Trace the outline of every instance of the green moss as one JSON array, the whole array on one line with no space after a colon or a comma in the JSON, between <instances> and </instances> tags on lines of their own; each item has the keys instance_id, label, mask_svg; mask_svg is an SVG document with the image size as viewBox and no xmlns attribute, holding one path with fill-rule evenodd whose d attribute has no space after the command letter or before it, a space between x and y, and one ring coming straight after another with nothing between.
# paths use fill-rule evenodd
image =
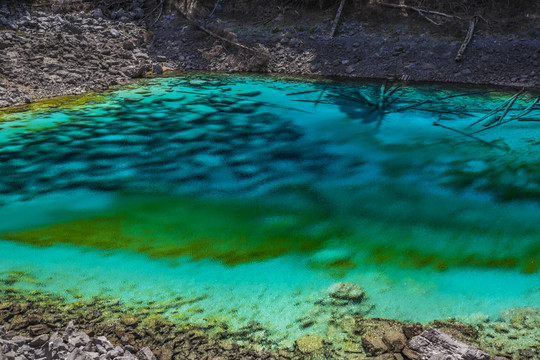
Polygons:
<instances>
[{"instance_id":1,"label":"green moss","mask_svg":"<svg viewBox=\"0 0 540 360\"><path fill-rule=\"evenodd\" d=\"M84 95L74 95L44 99L29 104L7 107L9 108L0 108L0 122L9 121L12 117L9 115L25 112L31 112L34 114L45 112L57 108L76 108L88 105L97 102L106 100L106 95L91 92Z\"/></svg>"}]
</instances>

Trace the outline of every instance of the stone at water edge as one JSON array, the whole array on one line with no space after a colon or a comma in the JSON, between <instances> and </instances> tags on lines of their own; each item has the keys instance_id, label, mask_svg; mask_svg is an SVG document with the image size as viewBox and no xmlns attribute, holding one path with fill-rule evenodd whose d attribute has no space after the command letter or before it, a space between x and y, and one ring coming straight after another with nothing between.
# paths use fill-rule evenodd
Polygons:
<instances>
[{"instance_id":1,"label":"stone at water edge","mask_svg":"<svg viewBox=\"0 0 540 360\"><path fill-rule=\"evenodd\" d=\"M323 349L323 338L318 335L305 335L295 340L295 343L298 350L303 354L308 354L312 353L317 352Z\"/></svg>"},{"instance_id":2,"label":"stone at water edge","mask_svg":"<svg viewBox=\"0 0 540 360\"><path fill-rule=\"evenodd\" d=\"M328 289L329 296L335 298L343 300L355 301L359 301L363 299L365 295L364 289L359 285L353 283L345 282L340 282L332 284Z\"/></svg>"},{"instance_id":3,"label":"stone at water edge","mask_svg":"<svg viewBox=\"0 0 540 360\"><path fill-rule=\"evenodd\" d=\"M430 327L428 329L411 339L408 344L411 349L416 351L422 360L440 359L449 360L490 360L491 358L488 354L472 346L463 343L456 340L449 335L445 334L434 328Z\"/></svg>"}]
</instances>

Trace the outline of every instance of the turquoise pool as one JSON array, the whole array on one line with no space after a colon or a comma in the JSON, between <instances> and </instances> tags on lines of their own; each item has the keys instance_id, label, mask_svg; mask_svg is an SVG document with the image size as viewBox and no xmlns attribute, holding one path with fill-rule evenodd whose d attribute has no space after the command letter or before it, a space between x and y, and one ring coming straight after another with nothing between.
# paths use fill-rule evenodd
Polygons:
<instances>
[{"instance_id":1,"label":"turquoise pool","mask_svg":"<svg viewBox=\"0 0 540 360\"><path fill-rule=\"evenodd\" d=\"M331 319L356 313L416 322L454 317L466 322L481 316L496 318L502 309L540 305L540 107L537 94L500 89L450 88L432 85L418 86L228 75L189 74L173 77L149 79L85 99L45 102L25 111L0 114L0 278L10 278L9 286L25 291L39 290L72 298L108 296L136 306L161 302L172 320L201 324L222 321L239 328L255 321L266 330L260 337L277 344L289 344L298 336L309 333L327 334ZM366 300L331 310L324 303L330 285L341 280L363 286Z\"/></svg>"}]
</instances>

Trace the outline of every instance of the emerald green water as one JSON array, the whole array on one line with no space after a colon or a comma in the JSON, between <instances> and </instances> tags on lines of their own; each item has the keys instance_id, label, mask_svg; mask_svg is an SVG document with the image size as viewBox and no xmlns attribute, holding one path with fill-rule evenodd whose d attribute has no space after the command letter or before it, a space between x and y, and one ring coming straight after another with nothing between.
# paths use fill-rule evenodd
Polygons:
<instances>
[{"instance_id":1,"label":"emerald green water","mask_svg":"<svg viewBox=\"0 0 540 360\"><path fill-rule=\"evenodd\" d=\"M539 136L540 106L534 93L523 93L514 99L511 92L469 88L447 89L431 85L417 87L239 76L196 74L147 80L88 99L0 115L0 277L13 279L13 272L24 272L11 286L28 291L37 289L68 296L114 296L128 303L163 302L171 319L202 324L220 319L238 328L259 321L268 331L263 337L284 345L303 333L326 334L331 317L357 313L418 321L456 317L465 321L481 313L496 318L500 310L521 306L540 306L540 283L538 275L540 252L540 169ZM337 281L349 281L364 286L369 300L333 311L320 306L328 286ZM301 326L307 317L314 320L310 327Z\"/></svg>"}]
</instances>

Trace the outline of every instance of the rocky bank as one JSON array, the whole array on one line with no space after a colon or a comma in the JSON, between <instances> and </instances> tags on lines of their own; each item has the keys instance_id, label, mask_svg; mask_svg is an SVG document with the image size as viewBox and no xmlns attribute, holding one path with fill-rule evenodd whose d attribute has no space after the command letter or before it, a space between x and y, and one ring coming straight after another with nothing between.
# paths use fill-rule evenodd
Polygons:
<instances>
[{"instance_id":1,"label":"rocky bank","mask_svg":"<svg viewBox=\"0 0 540 360\"><path fill-rule=\"evenodd\" d=\"M161 15L157 22L150 21L141 8L144 0L132 3L129 11L121 9L105 17L101 9L67 13L41 12L26 5L15 7L0 6L0 108L34 101L42 98L83 93L92 90L100 90L136 77L160 74L169 70L204 70L234 72L258 72L318 76L335 76L339 77L482 84L535 88L540 87L540 25L535 21L530 29L518 33L502 34L480 25L462 61L457 63L454 58L462 42L466 26L460 23L457 30L440 30L421 19L391 17L385 20L363 21L345 17L333 39L328 37L333 9L314 16L280 15L261 22L257 17L239 17L220 8L210 17L202 18L200 24L228 38L258 50L254 52L243 50L209 35L173 13Z\"/></svg>"},{"instance_id":2,"label":"rocky bank","mask_svg":"<svg viewBox=\"0 0 540 360\"><path fill-rule=\"evenodd\" d=\"M536 340L540 334L540 310L536 308L522 308L505 310L497 320L479 316L469 319L468 324L453 320L435 321L426 324L401 322L389 319L373 318L358 314L341 316L331 321L325 337L315 334L302 336L289 348L277 347L260 340L257 334L264 330L261 324L251 323L240 329L231 329L224 323L210 323L206 326L173 322L160 314L166 310L157 303L145 305L129 305L116 299L104 298L69 300L41 292L23 293L9 287L2 287L0 298L0 360L66 359L104 360L117 359L128 360L137 355L139 360L153 360L152 353L160 360L183 359L232 359L319 360L326 359L369 360L531 360L539 358L540 349ZM364 295L360 296L359 287L348 284L339 283L329 291L329 300L359 302ZM80 330L76 332L72 323Z\"/></svg>"}]
</instances>

